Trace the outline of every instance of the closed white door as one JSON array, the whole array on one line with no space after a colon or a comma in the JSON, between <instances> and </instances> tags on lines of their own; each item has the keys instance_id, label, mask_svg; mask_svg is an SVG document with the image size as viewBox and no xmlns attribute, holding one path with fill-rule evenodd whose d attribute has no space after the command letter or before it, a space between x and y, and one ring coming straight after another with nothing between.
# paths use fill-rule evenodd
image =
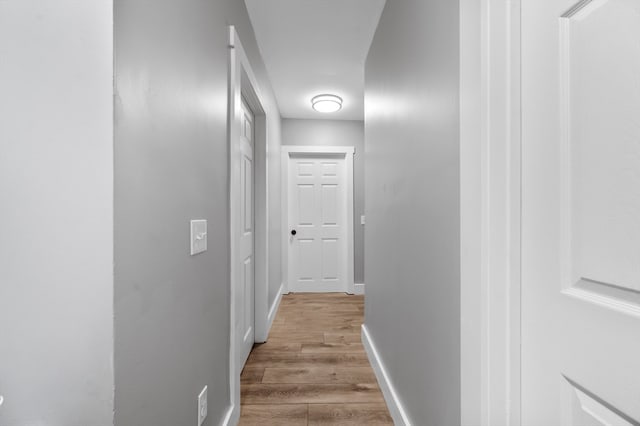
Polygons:
<instances>
[{"instance_id":1,"label":"closed white door","mask_svg":"<svg viewBox=\"0 0 640 426\"><path fill-rule=\"evenodd\" d=\"M347 292L347 220L353 220L347 217L347 183L345 154L316 154L306 153L289 155L288 210L289 235L288 248L288 266L289 290L295 292Z\"/></svg>"},{"instance_id":2,"label":"closed white door","mask_svg":"<svg viewBox=\"0 0 640 426\"><path fill-rule=\"evenodd\" d=\"M522 418L524 426L553 426L638 425L640 421L640 0L522 0L522 322Z\"/></svg>"},{"instance_id":3,"label":"closed white door","mask_svg":"<svg viewBox=\"0 0 640 426\"><path fill-rule=\"evenodd\" d=\"M240 268L240 287L237 293L242 300L237 306L242 306L242 311L237 317L240 323L241 349L240 353L242 357L241 367L245 363L254 344L254 293L255 287L254 268L254 189L253 172L254 168L253 157L254 135L254 117L252 112L243 100L242 107L243 113L241 135L241 145L240 149L241 157L240 177L241 217L239 222L242 229L240 240L240 260L242 264Z\"/></svg>"}]
</instances>

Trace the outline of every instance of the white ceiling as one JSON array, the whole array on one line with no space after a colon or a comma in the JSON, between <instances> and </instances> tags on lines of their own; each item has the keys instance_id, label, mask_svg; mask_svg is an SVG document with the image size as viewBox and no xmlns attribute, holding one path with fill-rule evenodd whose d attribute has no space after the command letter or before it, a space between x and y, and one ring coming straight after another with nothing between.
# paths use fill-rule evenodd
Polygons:
<instances>
[{"instance_id":1,"label":"white ceiling","mask_svg":"<svg viewBox=\"0 0 640 426\"><path fill-rule=\"evenodd\" d=\"M274 90L281 113L284 118L301 118L359 120L364 119L364 62L386 0L245 0L258 43ZM312 110L310 100L315 95L324 93L336 94L344 99L343 108L339 112L328 114L319 113Z\"/></svg>"}]
</instances>

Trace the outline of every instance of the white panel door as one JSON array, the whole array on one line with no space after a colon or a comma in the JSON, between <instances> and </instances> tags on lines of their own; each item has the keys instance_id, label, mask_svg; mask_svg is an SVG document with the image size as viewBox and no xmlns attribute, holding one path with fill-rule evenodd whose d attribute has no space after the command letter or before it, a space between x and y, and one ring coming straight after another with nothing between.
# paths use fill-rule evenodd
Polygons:
<instances>
[{"instance_id":1,"label":"white panel door","mask_svg":"<svg viewBox=\"0 0 640 426\"><path fill-rule=\"evenodd\" d=\"M291 154L289 161L288 207L289 229L288 266L289 290L295 292L347 292L347 241L346 228L347 216L346 165L345 154Z\"/></svg>"},{"instance_id":2,"label":"white panel door","mask_svg":"<svg viewBox=\"0 0 640 426\"><path fill-rule=\"evenodd\" d=\"M254 296L255 284L254 271L255 267L254 262L254 186L253 173L254 169L253 158L254 134L254 115L243 100L242 107L243 113L241 135L241 145L240 150L241 154L240 183L241 211L240 225L242 230L240 244L241 262L239 287L237 294L241 297L241 302L237 305L242 307L237 318L240 324L241 348L241 367L245 363L254 344Z\"/></svg>"},{"instance_id":3,"label":"white panel door","mask_svg":"<svg viewBox=\"0 0 640 426\"><path fill-rule=\"evenodd\" d=\"M640 0L522 0L522 356L522 418L524 426L547 426L638 425L640 421Z\"/></svg>"}]
</instances>

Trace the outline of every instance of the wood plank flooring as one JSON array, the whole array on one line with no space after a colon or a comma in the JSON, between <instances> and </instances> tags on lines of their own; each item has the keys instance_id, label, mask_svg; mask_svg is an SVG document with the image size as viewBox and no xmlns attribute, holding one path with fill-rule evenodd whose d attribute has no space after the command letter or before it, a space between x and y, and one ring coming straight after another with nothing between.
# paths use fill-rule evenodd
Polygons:
<instances>
[{"instance_id":1,"label":"wood plank flooring","mask_svg":"<svg viewBox=\"0 0 640 426\"><path fill-rule=\"evenodd\" d=\"M360 340L360 326L363 322L364 302L363 296L352 296L340 293L308 294L310 293L284 295L267 343L254 346L241 377L241 412L240 425L314 426L327 425L394 425L391 418Z\"/></svg>"}]
</instances>

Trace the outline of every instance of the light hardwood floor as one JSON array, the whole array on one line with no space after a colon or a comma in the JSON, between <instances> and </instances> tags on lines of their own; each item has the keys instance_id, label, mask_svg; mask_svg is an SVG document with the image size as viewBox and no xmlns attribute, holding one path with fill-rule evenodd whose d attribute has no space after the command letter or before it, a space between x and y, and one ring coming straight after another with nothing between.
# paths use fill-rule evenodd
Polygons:
<instances>
[{"instance_id":1,"label":"light hardwood floor","mask_svg":"<svg viewBox=\"0 0 640 426\"><path fill-rule=\"evenodd\" d=\"M241 377L241 412L240 425L316 426L323 425L393 425L381 392L360 340L360 327L363 321L364 305L364 296L351 296L341 293L305 294L284 295L267 343L254 346Z\"/></svg>"}]
</instances>

